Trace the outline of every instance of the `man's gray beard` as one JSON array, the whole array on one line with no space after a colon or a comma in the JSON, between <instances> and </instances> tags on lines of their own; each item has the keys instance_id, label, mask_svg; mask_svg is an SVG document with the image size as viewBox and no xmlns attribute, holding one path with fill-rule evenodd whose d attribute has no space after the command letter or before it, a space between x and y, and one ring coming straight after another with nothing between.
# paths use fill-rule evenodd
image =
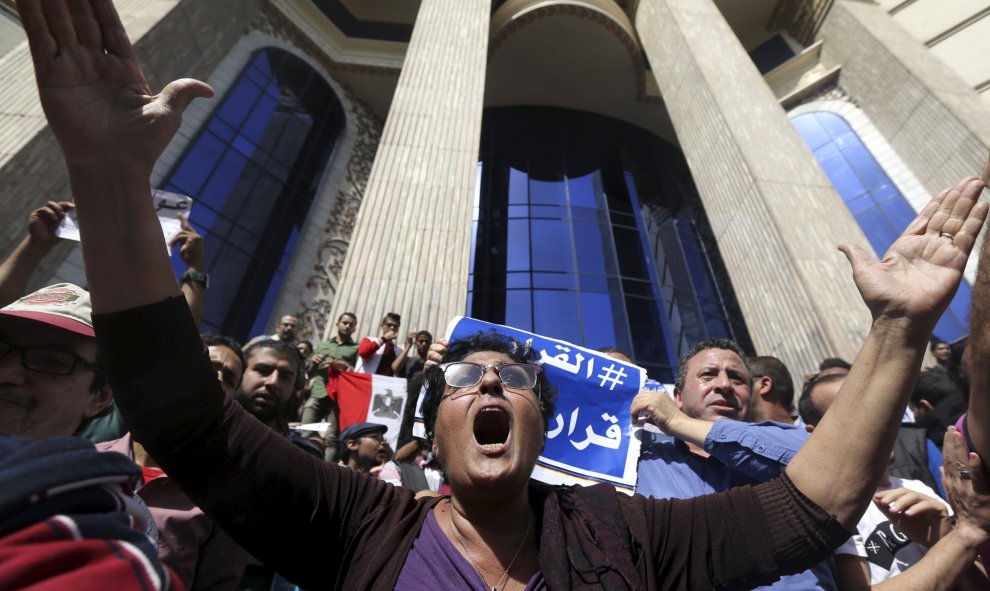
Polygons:
<instances>
[{"instance_id":1,"label":"man's gray beard","mask_svg":"<svg viewBox=\"0 0 990 591\"><path fill-rule=\"evenodd\" d=\"M0 387L0 401L4 401L12 403L27 411L7 411L10 412L24 412L22 416L13 421L0 419L0 432L11 435L22 435L30 431L35 423L32 419L33 415L33 411L37 405L37 401L32 397L28 395L18 394L13 393L10 388L4 387Z\"/></svg>"}]
</instances>

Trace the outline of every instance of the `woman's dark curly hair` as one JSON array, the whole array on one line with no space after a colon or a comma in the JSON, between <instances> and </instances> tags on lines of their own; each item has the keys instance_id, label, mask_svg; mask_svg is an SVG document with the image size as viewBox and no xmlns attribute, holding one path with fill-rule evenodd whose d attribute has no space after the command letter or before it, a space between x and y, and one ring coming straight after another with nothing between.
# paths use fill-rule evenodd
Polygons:
<instances>
[{"instance_id":1,"label":"woman's dark curly hair","mask_svg":"<svg viewBox=\"0 0 990 591\"><path fill-rule=\"evenodd\" d=\"M504 354L515 362L538 364L540 357L534 353L528 343L524 344L515 339L490 330L486 332L482 332L450 342L442 362L447 363L462 360L472 353L490 351ZM438 365L433 365L425 374L426 393L423 400L422 410L427 438L432 444L439 405L444 393L446 385L442 371ZM557 391L546 378L542 371L537 375L537 383L535 391L538 395L538 401L543 420L545 435L550 419L554 415Z\"/></svg>"}]
</instances>

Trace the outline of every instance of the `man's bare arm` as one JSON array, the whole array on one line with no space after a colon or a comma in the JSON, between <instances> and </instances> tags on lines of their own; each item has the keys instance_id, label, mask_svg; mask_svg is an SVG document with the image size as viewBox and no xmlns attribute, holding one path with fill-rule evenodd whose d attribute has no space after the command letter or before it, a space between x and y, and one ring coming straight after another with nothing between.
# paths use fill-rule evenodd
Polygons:
<instances>
[{"instance_id":1,"label":"man's bare arm","mask_svg":"<svg viewBox=\"0 0 990 591\"><path fill-rule=\"evenodd\" d=\"M977 178L967 178L950 190L943 191L907 228L879 262L861 248L847 245L840 247L851 262L854 280L873 318L871 331L832 407L786 470L788 475L800 490L849 529L854 527L870 502L892 448L901 417L915 383L931 331L957 289L971 249L987 215L988 204L976 202L983 185Z\"/></svg>"},{"instance_id":2,"label":"man's bare arm","mask_svg":"<svg viewBox=\"0 0 990 591\"><path fill-rule=\"evenodd\" d=\"M157 217L150 199L150 174L155 162L180 126L182 113L192 98L212 96L212 89L204 83L187 79L172 82L157 96L151 92L111 0L73 1L71 10L65 0L17 0L17 6L33 58L40 99L51 128L62 149L78 211L83 253L95 313L109 313L156 302L180 293L168 258Z\"/></svg>"},{"instance_id":3,"label":"man's bare arm","mask_svg":"<svg viewBox=\"0 0 990 591\"><path fill-rule=\"evenodd\" d=\"M28 234L0 265L0 307L8 305L25 294L32 274L48 253L61 241L54 232L68 210L75 208L71 202L60 202L50 201L43 206L33 211L28 218Z\"/></svg>"},{"instance_id":4,"label":"man's bare arm","mask_svg":"<svg viewBox=\"0 0 990 591\"><path fill-rule=\"evenodd\" d=\"M970 315L970 335L967 343L970 373L969 378L970 385L968 413L966 423L968 434L977 452L984 457L990 457L990 374L987 370L990 365L990 241L984 237L976 278L973 288Z\"/></svg>"}]
</instances>

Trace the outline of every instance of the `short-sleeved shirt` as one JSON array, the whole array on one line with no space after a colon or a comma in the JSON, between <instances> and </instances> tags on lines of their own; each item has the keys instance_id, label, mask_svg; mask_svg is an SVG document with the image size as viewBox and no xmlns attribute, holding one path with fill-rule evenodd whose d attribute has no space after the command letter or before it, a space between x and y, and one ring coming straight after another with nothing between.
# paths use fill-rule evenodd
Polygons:
<instances>
[{"instance_id":1,"label":"short-sleeved shirt","mask_svg":"<svg viewBox=\"0 0 990 591\"><path fill-rule=\"evenodd\" d=\"M877 584L903 572L921 560L928 550L922 545L912 541L892 524L878 507L872 502L857 525L857 533L848 542L837 549L835 554L846 554L863 557L867 560L870 572L870 584ZM938 494L920 481L900 478L890 476L890 486L877 488L878 492L903 487L939 500L948 508L948 504L938 498Z\"/></svg>"},{"instance_id":2,"label":"short-sleeved shirt","mask_svg":"<svg viewBox=\"0 0 990 591\"><path fill-rule=\"evenodd\" d=\"M347 343L340 343L335 339L321 341L314 349L313 356L320 355L342 359L347 362L351 367L355 366L357 358L358 343L353 340ZM312 378L309 385L310 395L313 398L324 398L327 396L326 387L326 381L323 376L322 372L317 372Z\"/></svg>"}]
</instances>

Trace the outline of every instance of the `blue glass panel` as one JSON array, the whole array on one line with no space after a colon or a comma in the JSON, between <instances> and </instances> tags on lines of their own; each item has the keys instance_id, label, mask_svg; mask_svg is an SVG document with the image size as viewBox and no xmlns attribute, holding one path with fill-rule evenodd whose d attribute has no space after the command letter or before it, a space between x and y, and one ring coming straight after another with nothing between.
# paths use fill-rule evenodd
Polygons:
<instances>
[{"instance_id":1,"label":"blue glass panel","mask_svg":"<svg viewBox=\"0 0 990 591\"><path fill-rule=\"evenodd\" d=\"M857 135L851 131L835 138L835 145L841 150L851 146L857 145L860 141Z\"/></svg>"},{"instance_id":2,"label":"blue glass panel","mask_svg":"<svg viewBox=\"0 0 990 591\"><path fill-rule=\"evenodd\" d=\"M193 146L173 174L169 182L182 193L189 195L197 195L200 189L216 163L224 153L225 147L224 143L210 133L204 133Z\"/></svg>"},{"instance_id":3,"label":"blue glass panel","mask_svg":"<svg viewBox=\"0 0 990 591\"><path fill-rule=\"evenodd\" d=\"M533 331L531 292L528 290L507 290L506 295L505 324L522 330Z\"/></svg>"},{"instance_id":4,"label":"blue glass panel","mask_svg":"<svg viewBox=\"0 0 990 591\"><path fill-rule=\"evenodd\" d=\"M530 178L530 193L529 198L531 204L560 205L566 205L565 185L563 180L555 181L549 181L537 180Z\"/></svg>"},{"instance_id":5,"label":"blue glass panel","mask_svg":"<svg viewBox=\"0 0 990 591\"><path fill-rule=\"evenodd\" d=\"M579 277L579 286L582 291L605 292L609 291L608 279L606 275L581 274Z\"/></svg>"},{"instance_id":6,"label":"blue glass panel","mask_svg":"<svg viewBox=\"0 0 990 591\"><path fill-rule=\"evenodd\" d=\"M581 318L584 330L584 337L583 342L586 347L596 349L608 346L614 346L617 341L615 333L616 324L613 319L611 307L612 303L610 295L605 293L580 292L579 296L582 314Z\"/></svg>"},{"instance_id":7,"label":"blue glass panel","mask_svg":"<svg viewBox=\"0 0 990 591\"><path fill-rule=\"evenodd\" d=\"M601 216L600 210L592 208L576 207L572 207L570 211L573 219L594 220L599 220Z\"/></svg>"},{"instance_id":8,"label":"blue glass panel","mask_svg":"<svg viewBox=\"0 0 990 591\"><path fill-rule=\"evenodd\" d=\"M250 67L246 73L247 78L249 79L260 87L266 87L269 81L269 74L266 75L259 70L255 67Z\"/></svg>"},{"instance_id":9,"label":"blue glass panel","mask_svg":"<svg viewBox=\"0 0 990 591\"><path fill-rule=\"evenodd\" d=\"M605 259L606 247L611 251L610 245L606 246L607 227L596 223L573 221L573 228L574 234L578 238L575 243L579 271L583 273L605 273Z\"/></svg>"},{"instance_id":10,"label":"blue glass panel","mask_svg":"<svg viewBox=\"0 0 990 591\"><path fill-rule=\"evenodd\" d=\"M231 145L233 148L248 158L253 158L255 151L255 144L249 140L240 135L237 135Z\"/></svg>"},{"instance_id":11,"label":"blue glass panel","mask_svg":"<svg viewBox=\"0 0 990 591\"><path fill-rule=\"evenodd\" d=\"M633 354L635 359L646 359L658 361L667 365L673 365L674 361L670 352L667 336L666 324L656 304L652 299L627 296L625 302L630 325L633 329L631 332L634 346ZM650 327L650 330L637 330L638 327Z\"/></svg>"},{"instance_id":12,"label":"blue glass panel","mask_svg":"<svg viewBox=\"0 0 990 591\"><path fill-rule=\"evenodd\" d=\"M675 224L680 240L681 251L690 277L690 284L694 286L694 290L698 297L713 300L717 299L717 293L708 273L707 265L699 249L697 238L690 223L685 220L677 220Z\"/></svg>"},{"instance_id":13,"label":"blue glass panel","mask_svg":"<svg viewBox=\"0 0 990 591\"><path fill-rule=\"evenodd\" d=\"M273 126L266 135L262 145L271 151L274 158L286 164L291 164L295 162L308 138L309 126L298 117L287 117L281 134L277 136L278 126Z\"/></svg>"},{"instance_id":14,"label":"blue glass panel","mask_svg":"<svg viewBox=\"0 0 990 591\"><path fill-rule=\"evenodd\" d=\"M576 289L577 285L577 276L569 273L533 273L532 281L534 287L550 289Z\"/></svg>"},{"instance_id":15,"label":"blue glass panel","mask_svg":"<svg viewBox=\"0 0 990 591\"><path fill-rule=\"evenodd\" d=\"M829 158L840 154L841 152L834 142L829 142L815 149L813 153L816 159L819 163Z\"/></svg>"},{"instance_id":16,"label":"blue glass panel","mask_svg":"<svg viewBox=\"0 0 990 591\"><path fill-rule=\"evenodd\" d=\"M818 120L815 114L805 114L793 118L791 121L808 146L813 150L831 141L830 137Z\"/></svg>"},{"instance_id":17,"label":"blue glass panel","mask_svg":"<svg viewBox=\"0 0 990 591\"><path fill-rule=\"evenodd\" d=\"M947 311L939 320L936 324L933 334L937 335L942 338L948 341L952 341L966 334L966 330L963 324L960 320L954 313Z\"/></svg>"},{"instance_id":18,"label":"blue glass panel","mask_svg":"<svg viewBox=\"0 0 990 591\"><path fill-rule=\"evenodd\" d=\"M876 252L880 257L899 236L900 232L892 227L879 208L873 208L862 211L854 216Z\"/></svg>"},{"instance_id":19,"label":"blue glass panel","mask_svg":"<svg viewBox=\"0 0 990 591\"><path fill-rule=\"evenodd\" d=\"M257 143L260 139L271 121L277 104L276 100L268 96L263 95L257 102L251 114L244 123L241 128L241 133L247 138L253 142Z\"/></svg>"},{"instance_id":20,"label":"blue glass panel","mask_svg":"<svg viewBox=\"0 0 990 591\"><path fill-rule=\"evenodd\" d=\"M261 93L261 89L255 84L246 78L242 78L228 94L218 112L218 116L234 128L239 128L241 124L251 109L256 99Z\"/></svg>"},{"instance_id":21,"label":"blue glass panel","mask_svg":"<svg viewBox=\"0 0 990 591\"><path fill-rule=\"evenodd\" d=\"M506 267L508 271L529 271L531 267L529 246L530 242L529 237L529 221L525 219L520 220L510 220L507 224L507 246Z\"/></svg>"},{"instance_id":22,"label":"blue glass panel","mask_svg":"<svg viewBox=\"0 0 990 591\"><path fill-rule=\"evenodd\" d=\"M283 273L275 273L272 277L267 289L263 300L251 329L251 334L264 334L266 331L268 318L272 315L274 306L283 280Z\"/></svg>"},{"instance_id":23,"label":"blue glass panel","mask_svg":"<svg viewBox=\"0 0 990 591\"><path fill-rule=\"evenodd\" d=\"M972 292L968 283L963 281L943 317L937 325L934 334L941 338L951 342L967 334L968 330L966 321L971 305Z\"/></svg>"},{"instance_id":24,"label":"blue glass panel","mask_svg":"<svg viewBox=\"0 0 990 591\"><path fill-rule=\"evenodd\" d=\"M164 185L196 198L191 221L207 238L207 267L216 288L207 303L205 326L219 327L225 333L244 340L264 329L288 268L317 185L323 174L344 121L344 112L329 86L304 62L280 50L264 49L256 53ZM298 132L281 142L283 121L293 121ZM271 161L255 142L269 142L264 146L282 160Z\"/></svg>"},{"instance_id":25,"label":"blue glass panel","mask_svg":"<svg viewBox=\"0 0 990 591\"><path fill-rule=\"evenodd\" d=\"M532 246L532 270L540 271L573 272L573 257L571 249L572 240L569 222L557 220L535 220L530 221L532 234L534 238Z\"/></svg>"},{"instance_id":26,"label":"blue glass panel","mask_svg":"<svg viewBox=\"0 0 990 591\"><path fill-rule=\"evenodd\" d=\"M845 119L833 113L825 112L813 112L806 116L814 118L832 139L838 138L843 135L848 133L851 129Z\"/></svg>"},{"instance_id":27,"label":"blue glass panel","mask_svg":"<svg viewBox=\"0 0 990 591\"><path fill-rule=\"evenodd\" d=\"M582 177L572 178L568 179L567 184L571 206L585 207L594 208L598 206L597 193L595 179L598 173L591 173Z\"/></svg>"},{"instance_id":28,"label":"blue glass panel","mask_svg":"<svg viewBox=\"0 0 990 591\"><path fill-rule=\"evenodd\" d=\"M895 230L905 228L913 221L917 214L906 201L903 197L898 196L878 204L886 215Z\"/></svg>"},{"instance_id":29,"label":"blue glass panel","mask_svg":"<svg viewBox=\"0 0 990 591\"><path fill-rule=\"evenodd\" d=\"M535 324L534 329L539 334L573 342L581 342L582 338L577 297L577 292L566 291L533 290L533 308Z\"/></svg>"},{"instance_id":30,"label":"blue glass panel","mask_svg":"<svg viewBox=\"0 0 990 591\"><path fill-rule=\"evenodd\" d=\"M895 186L887 181L878 185L871 187L870 188L875 200L879 202L890 198L897 197L903 199Z\"/></svg>"},{"instance_id":31,"label":"blue glass panel","mask_svg":"<svg viewBox=\"0 0 990 591\"><path fill-rule=\"evenodd\" d=\"M877 204L873 197L870 193L866 193L847 201L847 207L849 211L855 215L863 211L877 206Z\"/></svg>"},{"instance_id":32,"label":"blue glass panel","mask_svg":"<svg viewBox=\"0 0 990 591\"><path fill-rule=\"evenodd\" d=\"M512 204L527 204L529 201L528 186L528 177L525 173L510 167L509 176L508 202Z\"/></svg>"},{"instance_id":33,"label":"blue glass panel","mask_svg":"<svg viewBox=\"0 0 990 591\"><path fill-rule=\"evenodd\" d=\"M840 195L847 201L866 192L866 189L860 181L846 159L841 156L837 156L821 162L821 166Z\"/></svg>"},{"instance_id":34,"label":"blue glass panel","mask_svg":"<svg viewBox=\"0 0 990 591\"><path fill-rule=\"evenodd\" d=\"M889 183L889 179L872 155L861 143L857 143L842 150L843 154L850 164L856 173L862 184L867 187L877 187Z\"/></svg>"},{"instance_id":35,"label":"blue glass panel","mask_svg":"<svg viewBox=\"0 0 990 591\"><path fill-rule=\"evenodd\" d=\"M209 182L199 196L199 201L210 206L217 211L222 211L230 192L240 178L247 161L240 153L231 150L227 152L216 169Z\"/></svg>"},{"instance_id":36,"label":"blue glass panel","mask_svg":"<svg viewBox=\"0 0 990 591\"><path fill-rule=\"evenodd\" d=\"M530 208L530 215L534 218L545 218L557 220L567 217L568 211L566 207L560 206L532 205Z\"/></svg>"},{"instance_id":37,"label":"blue glass panel","mask_svg":"<svg viewBox=\"0 0 990 591\"><path fill-rule=\"evenodd\" d=\"M266 80L272 76L272 61L267 51L258 51L253 58L250 65L255 68L262 78Z\"/></svg>"},{"instance_id":38,"label":"blue glass panel","mask_svg":"<svg viewBox=\"0 0 990 591\"><path fill-rule=\"evenodd\" d=\"M509 205L508 208L508 218L525 218L529 216L529 207L525 205Z\"/></svg>"},{"instance_id":39,"label":"blue glass panel","mask_svg":"<svg viewBox=\"0 0 990 591\"><path fill-rule=\"evenodd\" d=\"M529 272L511 272L506 274L506 289L528 289L531 285Z\"/></svg>"},{"instance_id":40,"label":"blue glass panel","mask_svg":"<svg viewBox=\"0 0 990 591\"><path fill-rule=\"evenodd\" d=\"M235 136L235 131L230 127L224 123L218 118L213 118L207 128L219 138L225 141L229 141Z\"/></svg>"}]
</instances>

